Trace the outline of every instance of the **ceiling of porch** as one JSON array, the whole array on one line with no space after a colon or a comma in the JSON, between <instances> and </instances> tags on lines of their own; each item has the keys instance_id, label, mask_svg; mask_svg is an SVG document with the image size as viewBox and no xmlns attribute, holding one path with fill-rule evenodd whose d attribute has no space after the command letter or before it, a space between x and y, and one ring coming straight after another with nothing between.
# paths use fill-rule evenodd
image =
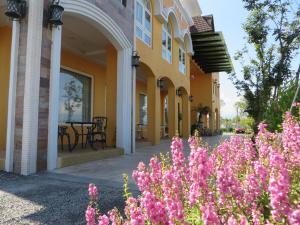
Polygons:
<instances>
[{"instance_id":1,"label":"ceiling of porch","mask_svg":"<svg viewBox=\"0 0 300 225\"><path fill-rule=\"evenodd\" d=\"M109 44L109 41L100 31L83 19L69 13L65 13L63 17L62 36L62 47L67 49L74 53L103 66L105 66L106 62L107 45Z\"/></svg>"}]
</instances>

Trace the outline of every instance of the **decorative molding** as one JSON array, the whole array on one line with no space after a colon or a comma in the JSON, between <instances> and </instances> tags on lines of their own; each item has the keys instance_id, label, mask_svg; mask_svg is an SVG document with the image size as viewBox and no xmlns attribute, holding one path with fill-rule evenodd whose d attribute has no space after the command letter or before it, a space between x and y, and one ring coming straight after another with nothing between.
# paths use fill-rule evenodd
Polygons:
<instances>
[{"instance_id":1,"label":"decorative molding","mask_svg":"<svg viewBox=\"0 0 300 225\"><path fill-rule=\"evenodd\" d=\"M12 28L12 38L11 47L10 70L9 87L8 110L7 126L6 145L6 152L5 167L5 171L9 172L13 172L13 165L14 143L15 121L16 94L17 73L18 59L19 39L20 29L20 25L18 21L13 21Z\"/></svg>"},{"instance_id":2,"label":"decorative molding","mask_svg":"<svg viewBox=\"0 0 300 225\"><path fill-rule=\"evenodd\" d=\"M91 3L85 0L61 0L61 5L65 8L65 12L69 12L80 15L85 18L89 18L93 22L101 25L100 31L106 36L118 50L122 49L131 48L132 46L130 42L127 38L122 30L115 21L102 10Z\"/></svg>"},{"instance_id":3,"label":"decorative molding","mask_svg":"<svg viewBox=\"0 0 300 225\"><path fill-rule=\"evenodd\" d=\"M22 143L22 150L21 173L23 175L28 175L36 172L37 150L38 121L39 94L40 78L41 57L42 35L42 29L43 13L44 1L28 0L29 9L28 16L28 24L26 61L25 76L24 99L23 124Z\"/></svg>"}]
</instances>

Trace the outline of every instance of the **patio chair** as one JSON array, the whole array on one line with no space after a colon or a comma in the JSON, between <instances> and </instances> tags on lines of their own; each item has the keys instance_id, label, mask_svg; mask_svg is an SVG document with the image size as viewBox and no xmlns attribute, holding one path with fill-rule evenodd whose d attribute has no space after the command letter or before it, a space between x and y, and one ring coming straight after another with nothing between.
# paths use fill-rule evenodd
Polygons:
<instances>
[{"instance_id":1,"label":"patio chair","mask_svg":"<svg viewBox=\"0 0 300 225\"><path fill-rule=\"evenodd\" d=\"M143 126L145 126L141 123L140 123L136 125L138 126L137 127L136 131L137 135L137 139L140 140L144 139L143 132Z\"/></svg>"},{"instance_id":2,"label":"patio chair","mask_svg":"<svg viewBox=\"0 0 300 225\"><path fill-rule=\"evenodd\" d=\"M68 142L68 146L70 153L71 151L70 136L70 135L67 131L68 127L66 126L58 126L58 138L60 139L61 145L61 149L63 152L64 148L63 149L64 145L64 138L66 135Z\"/></svg>"},{"instance_id":3,"label":"patio chair","mask_svg":"<svg viewBox=\"0 0 300 225\"><path fill-rule=\"evenodd\" d=\"M93 144L97 142L102 143L103 150L106 145L106 135L107 121L107 117L94 117L93 120L94 124L90 127L88 127L88 132L86 141L86 145L89 141L90 142L93 148Z\"/></svg>"}]
</instances>

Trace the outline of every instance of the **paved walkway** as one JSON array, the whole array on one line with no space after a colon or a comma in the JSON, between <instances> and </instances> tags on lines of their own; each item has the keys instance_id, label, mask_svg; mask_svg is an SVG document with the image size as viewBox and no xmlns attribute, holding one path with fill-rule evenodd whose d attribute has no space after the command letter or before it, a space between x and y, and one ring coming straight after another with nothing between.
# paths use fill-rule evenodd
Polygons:
<instances>
[{"instance_id":1,"label":"paved walkway","mask_svg":"<svg viewBox=\"0 0 300 225\"><path fill-rule=\"evenodd\" d=\"M87 193L87 187L90 182L95 183L101 191L100 198L101 211L104 212L116 206L121 209L124 206L122 184L122 173L126 173L131 174L133 169L135 169L139 161L143 161L147 163L152 155L161 151L166 153L169 149L169 142L165 142L158 146L150 146L138 149L136 154L129 156L124 156L116 158L97 161L80 165L57 170L53 173L42 173L35 175L26 177L0 172L0 224L3 225L65 225L81 225L85 224L85 219L84 214L88 202ZM204 139L212 146L216 144L222 139L226 137L219 137L221 136ZM138 193L133 189L134 194Z\"/></svg>"},{"instance_id":2,"label":"paved walkway","mask_svg":"<svg viewBox=\"0 0 300 225\"><path fill-rule=\"evenodd\" d=\"M75 176L86 177L96 179L103 179L122 183L122 178L124 173L128 174L131 179L132 172L136 168L139 162L142 161L147 164L151 158L154 154L159 155L159 153L167 153L170 149L170 140L163 140L161 144L156 146L148 146L137 149L135 154L131 155L125 155L117 158L113 158L101 160L73 166L68 167L56 170L55 173L64 174ZM207 137L203 140L208 143L212 147L218 144L221 140L229 136L216 136L212 137ZM185 140L185 150L187 156L189 153L188 144ZM132 179L130 180L132 184L133 183Z\"/></svg>"}]
</instances>

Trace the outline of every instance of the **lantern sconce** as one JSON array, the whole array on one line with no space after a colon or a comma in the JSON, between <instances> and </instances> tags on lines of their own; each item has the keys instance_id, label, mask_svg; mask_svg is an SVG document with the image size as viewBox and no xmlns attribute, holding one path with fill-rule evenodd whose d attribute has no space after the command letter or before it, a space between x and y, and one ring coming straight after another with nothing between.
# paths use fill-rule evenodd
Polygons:
<instances>
[{"instance_id":1,"label":"lantern sconce","mask_svg":"<svg viewBox=\"0 0 300 225\"><path fill-rule=\"evenodd\" d=\"M189 96L189 101L192 102L193 102L194 98L194 96L192 95Z\"/></svg>"},{"instance_id":2,"label":"lantern sconce","mask_svg":"<svg viewBox=\"0 0 300 225\"><path fill-rule=\"evenodd\" d=\"M140 63L140 57L136 51L133 52L132 61L132 66L135 67L139 67Z\"/></svg>"},{"instance_id":3,"label":"lantern sconce","mask_svg":"<svg viewBox=\"0 0 300 225\"><path fill-rule=\"evenodd\" d=\"M195 75L191 74L193 75L190 75L190 80L195 80Z\"/></svg>"},{"instance_id":4,"label":"lantern sconce","mask_svg":"<svg viewBox=\"0 0 300 225\"><path fill-rule=\"evenodd\" d=\"M158 79L157 82L157 87L160 87L158 88L163 89L164 85L164 81L162 79Z\"/></svg>"},{"instance_id":5,"label":"lantern sconce","mask_svg":"<svg viewBox=\"0 0 300 225\"><path fill-rule=\"evenodd\" d=\"M217 87L220 88L220 83L219 84L218 82Z\"/></svg>"},{"instance_id":6,"label":"lantern sconce","mask_svg":"<svg viewBox=\"0 0 300 225\"><path fill-rule=\"evenodd\" d=\"M179 89L176 90L176 95L180 97L182 96L182 91Z\"/></svg>"},{"instance_id":7,"label":"lantern sconce","mask_svg":"<svg viewBox=\"0 0 300 225\"><path fill-rule=\"evenodd\" d=\"M26 13L26 1L22 0L7 0L7 8L5 14L7 16L13 19L17 20L25 17Z\"/></svg>"},{"instance_id":8,"label":"lantern sconce","mask_svg":"<svg viewBox=\"0 0 300 225\"><path fill-rule=\"evenodd\" d=\"M53 0L51 5L49 6L48 13L48 21L46 22L52 26L58 26L63 25L62 18L64 10L64 9L60 4L59 6L60 1L58 0Z\"/></svg>"}]
</instances>

